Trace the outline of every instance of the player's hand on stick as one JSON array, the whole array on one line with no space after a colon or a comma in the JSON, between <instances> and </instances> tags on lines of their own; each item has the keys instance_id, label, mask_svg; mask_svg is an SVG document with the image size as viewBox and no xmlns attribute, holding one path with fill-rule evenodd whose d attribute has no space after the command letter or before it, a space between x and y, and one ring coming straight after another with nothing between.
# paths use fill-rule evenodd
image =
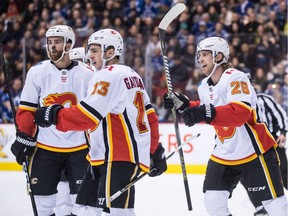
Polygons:
<instances>
[{"instance_id":1,"label":"player's hand on stick","mask_svg":"<svg viewBox=\"0 0 288 216\"><path fill-rule=\"evenodd\" d=\"M193 107L185 110L184 111L181 116L185 124L186 125L190 127L197 123L204 122L205 122L208 124L210 124L213 119L215 118L216 112L216 111L213 105L211 104L205 104L197 107Z\"/></svg>"},{"instance_id":2,"label":"player's hand on stick","mask_svg":"<svg viewBox=\"0 0 288 216\"><path fill-rule=\"evenodd\" d=\"M52 125L52 124L55 125L57 124L57 120L58 112L63 108L65 108L61 105L57 104L53 104L53 105L45 107L42 107L38 109L35 113L35 123L40 126L43 127L48 127Z\"/></svg>"},{"instance_id":3,"label":"player's hand on stick","mask_svg":"<svg viewBox=\"0 0 288 216\"><path fill-rule=\"evenodd\" d=\"M30 158L32 155L34 151L34 149L36 145L36 137L31 137L26 134L27 133L21 132L17 132L16 135L16 139L12 145L11 146L11 152L15 155L17 163L21 165L26 161L26 158Z\"/></svg>"},{"instance_id":4,"label":"player's hand on stick","mask_svg":"<svg viewBox=\"0 0 288 216\"><path fill-rule=\"evenodd\" d=\"M150 170L152 170L149 174L150 177L153 177L161 175L161 174L167 170L167 166L165 154L165 150L162 145L161 143L160 143L157 148L153 154L151 154L150 158L151 162L150 166Z\"/></svg>"},{"instance_id":5,"label":"player's hand on stick","mask_svg":"<svg viewBox=\"0 0 288 216\"><path fill-rule=\"evenodd\" d=\"M187 108L188 108L190 103L188 97L186 95L180 94L176 92L171 92L171 98L166 92L163 96L164 102L164 108L167 109L171 110L175 105L175 109L181 111L182 111Z\"/></svg>"}]
</instances>

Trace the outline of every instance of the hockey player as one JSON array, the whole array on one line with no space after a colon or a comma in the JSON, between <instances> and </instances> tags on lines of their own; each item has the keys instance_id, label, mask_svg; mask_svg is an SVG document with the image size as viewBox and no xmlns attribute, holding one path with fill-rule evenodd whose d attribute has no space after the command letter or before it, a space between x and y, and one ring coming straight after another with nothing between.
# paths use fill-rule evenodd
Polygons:
<instances>
[{"instance_id":1,"label":"hockey player","mask_svg":"<svg viewBox=\"0 0 288 216\"><path fill-rule=\"evenodd\" d=\"M280 167L282 178L283 185L287 189L287 160L285 144L286 144L286 134L288 131L288 121L287 114L280 104L277 103L271 96L264 93L257 93L258 103L258 107L259 113L265 123L266 123L269 130L278 144L276 150L278 154L280 162ZM259 200L254 200L252 196L250 198L256 210L253 216L267 215L264 213L267 213L262 204ZM240 182L245 185L245 181Z\"/></svg>"},{"instance_id":2,"label":"hockey player","mask_svg":"<svg viewBox=\"0 0 288 216\"><path fill-rule=\"evenodd\" d=\"M83 47L79 47L71 49L69 53L70 57L71 60L75 60L80 61L84 63L88 62L87 61L86 53L85 52L85 48Z\"/></svg>"},{"instance_id":3,"label":"hockey player","mask_svg":"<svg viewBox=\"0 0 288 216\"><path fill-rule=\"evenodd\" d=\"M134 70L129 67L119 63L119 58L123 52L123 40L121 35L116 31L112 29L104 29L96 32L91 35L88 40L88 47L89 57L95 67L99 71L95 73L89 85L87 97L71 108L64 108L60 105L54 105L44 108L40 108L35 115L35 121L42 127L55 127L63 132L71 130L85 130L89 129L90 133L91 144L90 151L87 157L91 163L91 168L84 177L80 190L77 197L77 203L82 204L78 209L73 209L73 214L78 215L101 215L102 209L109 210L111 216L135 216L134 208L135 190L133 186L112 202L109 199L115 192L121 189L132 180L137 177L141 171L148 172L150 164L150 156L156 170L149 175L154 176L162 174L167 168L164 152L164 148L159 143L158 118L151 104L142 80L138 74Z\"/></svg>"},{"instance_id":4,"label":"hockey player","mask_svg":"<svg viewBox=\"0 0 288 216\"><path fill-rule=\"evenodd\" d=\"M228 198L232 197L232 193L241 178L245 181L250 198L261 201L270 216L287 216L287 201L284 193L278 161L277 154L275 148L277 144L267 127L259 118L259 114L256 108L257 102L257 96L246 74L229 66L229 47L227 43L224 39L217 37L210 37L201 41L197 47L197 60L203 72L207 77L203 79L198 88L200 103L191 107L188 98L183 95L174 93L171 100L164 95L164 106L170 110L174 105L176 109L183 111L182 116L184 123L189 127L201 122L214 126L216 134L215 141L216 144L208 163L203 189L204 193L204 203L209 214L215 216L227 216L231 214L228 208Z\"/></svg>"},{"instance_id":5,"label":"hockey player","mask_svg":"<svg viewBox=\"0 0 288 216\"><path fill-rule=\"evenodd\" d=\"M57 186L56 202L55 213L57 215L63 215L63 209L66 213L71 212L73 205L73 204L70 198L70 193L69 182L66 175L66 171L64 168L61 173L61 176L60 181ZM90 65L86 56L85 49L84 47L76 47L78 48L74 48L69 51L70 60L76 60L87 64Z\"/></svg>"},{"instance_id":6,"label":"hockey player","mask_svg":"<svg viewBox=\"0 0 288 216\"><path fill-rule=\"evenodd\" d=\"M63 25L57 25L49 28L46 33L46 46L47 54L50 59L39 63L30 68L21 96L19 109L16 116L18 127L15 141L11 147L11 151L15 156L18 163L21 164L29 158L31 171L30 174L32 184L31 185L35 198L38 215L42 216L55 215L54 210L56 203L57 184L59 183L62 169L65 169L70 188L70 200L74 203L84 174L89 164L86 158L88 151L87 139L83 131L78 132L74 131L64 133L57 130L54 126L47 128L39 127L38 136L36 126L34 122L34 115L37 107L47 106L55 104L60 104L65 107L69 107L76 104L86 96L88 87L88 82L92 79L93 71L86 64L76 61L72 61L69 56L69 51L73 48L75 41L75 36L73 31L69 26ZM61 215L71 215L71 206L70 209L62 209Z\"/></svg>"}]
</instances>

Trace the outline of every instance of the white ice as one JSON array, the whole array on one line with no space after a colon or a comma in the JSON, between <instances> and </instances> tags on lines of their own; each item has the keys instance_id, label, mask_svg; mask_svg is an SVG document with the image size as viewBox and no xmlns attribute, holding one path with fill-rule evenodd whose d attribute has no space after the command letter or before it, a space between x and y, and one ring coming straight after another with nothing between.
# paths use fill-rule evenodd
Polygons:
<instances>
[{"instance_id":1,"label":"white ice","mask_svg":"<svg viewBox=\"0 0 288 216\"><path fill-rule=\"evenodd\" d=\"M188 179L193 210L188 212L188 210L184 188L183 179L181 174L165 174L154 178L147 176L142 179L135 184L136 188L136 197L135 210L137 216L207 216L205 208L203 204L203 198L202 187L204 175L194 174L189 174ZM30 198L26 191L26 180L24 172L18 171L0 171L0 216L33 216ZM250 202L246 193L242 185L238 185L234 191L232 197L229 201L229 206L233 216L253 216L254 208Z\"/></svg>"}]
</instances>

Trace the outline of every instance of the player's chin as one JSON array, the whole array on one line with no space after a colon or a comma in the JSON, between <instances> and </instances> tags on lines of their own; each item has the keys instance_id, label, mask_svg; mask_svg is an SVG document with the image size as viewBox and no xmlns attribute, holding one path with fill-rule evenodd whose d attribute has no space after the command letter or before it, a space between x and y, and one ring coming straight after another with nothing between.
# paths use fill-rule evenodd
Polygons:
<instances>
[{"instance_id":1,"label":"player's chin","mask_svg":"<svg viewBox=\"0 0 288 216\"><path fill-rule=\"evenodd\" d=\"M204 69L206 68L202 68L203 75L204 74L207 76L209 76L211 72L212 71L208 71Z\"/></svg>"}]
</instances>

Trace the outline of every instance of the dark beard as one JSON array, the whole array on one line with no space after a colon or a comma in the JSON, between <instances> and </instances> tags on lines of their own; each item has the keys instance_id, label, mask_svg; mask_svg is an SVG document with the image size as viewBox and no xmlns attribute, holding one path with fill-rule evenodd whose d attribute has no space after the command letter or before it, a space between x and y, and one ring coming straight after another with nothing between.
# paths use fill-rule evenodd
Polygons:
<instances>
[{"instance_id":1,"label":"dark beard","mask_svg":"<svg viewBox=\"0 0 288 216\"><path fill-rule=\"evenodd\" d=\"M56 61L61 57L62 53L61 51L60 53L58 52L56 53L50 53L50 56L52 61Z\"/></svg>"}]
</instances>

